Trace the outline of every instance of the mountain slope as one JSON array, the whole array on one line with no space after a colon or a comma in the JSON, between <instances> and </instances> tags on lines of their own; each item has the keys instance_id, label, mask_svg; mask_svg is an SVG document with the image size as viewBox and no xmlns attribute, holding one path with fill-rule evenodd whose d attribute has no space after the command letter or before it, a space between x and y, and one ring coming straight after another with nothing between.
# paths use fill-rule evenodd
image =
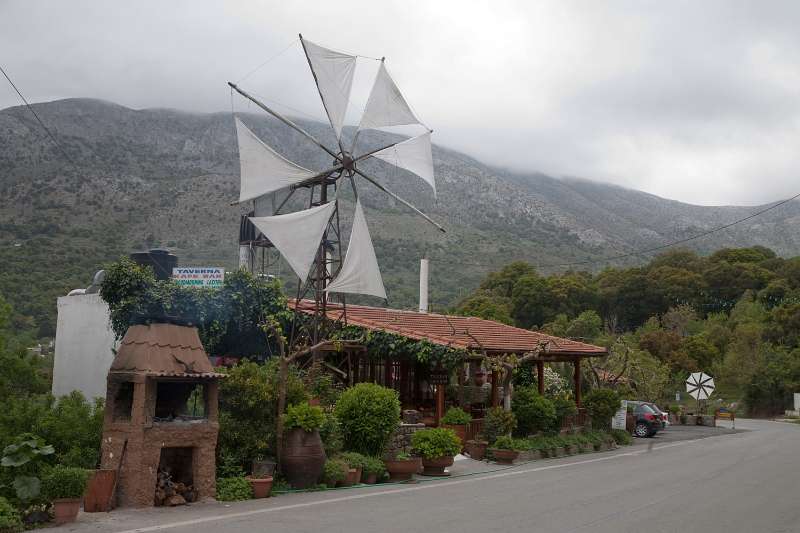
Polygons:
<instances>
[{"instance_id":1,"label":"mountain slope","mask_svg":"<svg viewBox=\"0 0 800 533\"><path fill-rule=\"evenodd\" d=\"M236 266L239 208L230 205L238 196L238 163L232 117L228 113L202 114L163 109L133 110L107 101L71 99L35 105L74 163L70 163L49 143L27 109L17 106L0 112L0 291L26 314L36 317L43 332L51 332L56 296L88 283L94 268L131 250L157 246L173 248L183 265ZM431 302L442 308L468 293L486 273L515 258L543 265L595 259L683 238L753 212L758 208L694 206L615 186L578 179L557 179L540 174L515 174L483 164L453 150L434 147L438 200L434 201L422 180L377 161L361 167L447 227L444 235L370 185L358 182L392 306L412 306L416 300L418 260L425 252L432 259ZM691 244L703 252L726 246L761 244L787 256L800 253L800 204L793 202L749 222ZM262 114L242 114L242 119L266 142L288 157L312 169L329 167L329 157L289 128ZM328 128L318 123L301 121L303 127L332 147L334 143ZM352 194L349 187L342 188L344 236L349 234ZM363 137L362 149L378 146L394 137L373 131Z\"/></svg>"}]
</instances>

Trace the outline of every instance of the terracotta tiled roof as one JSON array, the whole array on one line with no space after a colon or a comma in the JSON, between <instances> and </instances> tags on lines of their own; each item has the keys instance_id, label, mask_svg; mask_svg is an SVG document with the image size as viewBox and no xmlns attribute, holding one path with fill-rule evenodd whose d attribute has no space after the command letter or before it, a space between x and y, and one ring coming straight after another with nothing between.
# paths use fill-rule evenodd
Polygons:
<instances>
[{"instance_id":1,"label":"terracotta tiled roof","mask_svg":"<svg viewBox=\"0 0 800 533\"><path fill-rule=\"evenodd\" d=\"M348 324L394 333L410 338L429 341L441 345L464 349L480 351L482 348L491 353L524 353L534 350L543 342L548 342L547 354L567 356L582 356L589 357L606 355L606 349L601 347L518 328L493 321L478 318L353 305L347 304L346 309L346 320ZM335 320L342 318L342 307L336 304L328 304L328 317ZM300 309L309 312L313 310L313 301L300 301Z\"/></svg>"},{"instance_id":2,"label":"terracotta tiled roof","mask_svg":"<svg viewBox=\"0 0 800 533\"><path fill-rule=\"evenodd\" d=\"M212 378L224 376L215 372L200 341L197 328L160 323L147 325L133 325L127 331L121 343L117 354L110 368L110 373L137 373L155 376L176 377Z\"/></svg>"}]
</instances>

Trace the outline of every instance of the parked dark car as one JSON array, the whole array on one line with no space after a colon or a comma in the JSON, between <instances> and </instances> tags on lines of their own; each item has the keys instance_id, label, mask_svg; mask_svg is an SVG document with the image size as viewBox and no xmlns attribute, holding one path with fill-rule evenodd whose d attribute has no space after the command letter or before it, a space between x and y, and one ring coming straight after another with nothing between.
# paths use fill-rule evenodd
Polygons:
<instances>
[{"instance_id":1,"label":"parked dark car","mask_svg":"<svg viewBox=\"0 0 800 533\"><path fill-rule=\"evenodd\" d=\"M629 409L629 413L632 412L629 407L632 405L636 407L641 405L645 405L651 408L657 416L661 423L660 425L660 429L666 429L669 425L668 414L659 408L655 403L644 401L634 401L628 400Z\"/></svg>"},{"instance_id":2,"label":"parked dark car","mask_svg":"<svg viewBox=\"0 0 800 533\"><path fill-rule=\"evenodd\" d=\"M644 404L639 404L634 409L635 424L633 432L634 436L641 438L651 437L657 434L662 427L661 417L648 405Z\"/></svg>"}]
</instances>

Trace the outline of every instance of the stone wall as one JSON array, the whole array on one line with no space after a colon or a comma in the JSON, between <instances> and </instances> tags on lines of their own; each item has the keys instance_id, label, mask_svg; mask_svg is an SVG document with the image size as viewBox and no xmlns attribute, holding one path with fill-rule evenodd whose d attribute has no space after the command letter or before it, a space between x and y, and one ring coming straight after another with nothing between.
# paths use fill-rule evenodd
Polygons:
<instances>
[{"instance_id":1,"label":"stone wall","mask_svg":"<svg viewBox=\"0 0 800 533\"><path fill-rule=\"evenodd\" d=\"M390 439L386 454L387 457L392 457L400 452L411 453L411 437L415 432L427 428L424 424L418 423L414 424L400 423Z\"/></svg>"}]
</instances>

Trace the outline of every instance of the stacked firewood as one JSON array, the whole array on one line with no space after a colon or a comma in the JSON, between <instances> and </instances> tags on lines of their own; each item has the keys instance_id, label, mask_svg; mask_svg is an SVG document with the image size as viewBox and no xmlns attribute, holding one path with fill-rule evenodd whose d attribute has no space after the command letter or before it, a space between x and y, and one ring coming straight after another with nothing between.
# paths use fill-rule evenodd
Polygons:
<instances>
[{"instance_id":1,"label":"stacked firewood","mask_svg":"<svg viewBox=\"0 0 800 533\"><path fill-rule=\"evenodd\" d=\"M196 496L192 485L187 485L181 482L174 482L169 471L165 469L160 469L157 476L157 482L154 500L155 506L173 506L182 505L195 501Z\"/></svg>"}]
</instances>

